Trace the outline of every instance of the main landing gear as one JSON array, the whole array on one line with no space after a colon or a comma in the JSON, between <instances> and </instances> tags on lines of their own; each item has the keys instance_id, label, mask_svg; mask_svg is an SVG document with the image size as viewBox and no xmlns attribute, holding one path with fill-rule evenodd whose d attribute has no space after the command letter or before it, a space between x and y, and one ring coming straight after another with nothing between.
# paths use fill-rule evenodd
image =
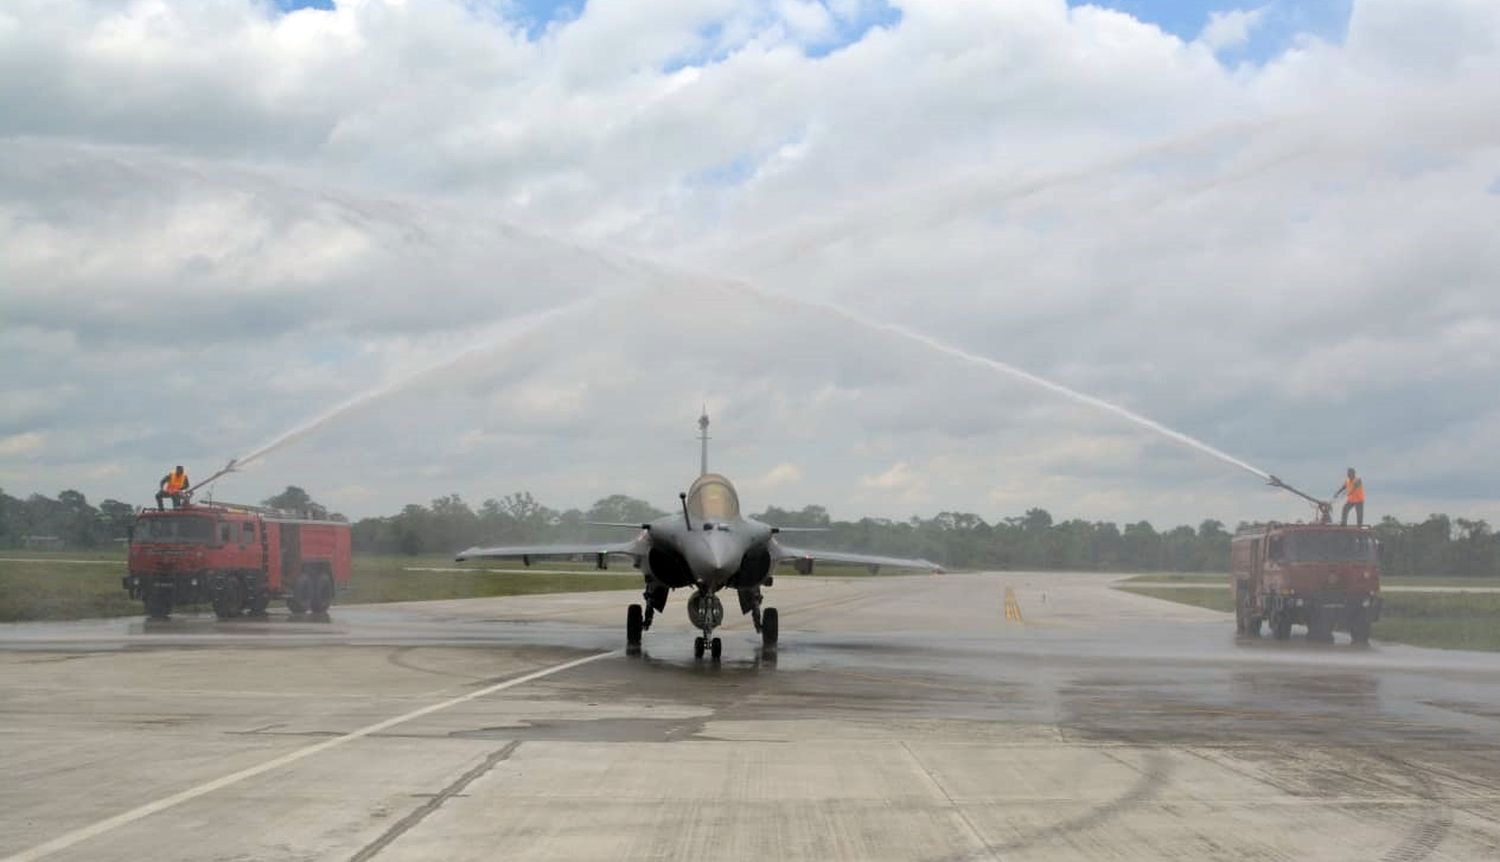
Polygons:
<instances>
[{"instance_id":1,"label":"main landing gear","mask_svg":"<svg viewBox=\"0 0 1500 862\"><path fill-rule=\"evenodd\" d=\"M779 616L776 608L772 607L763 609L757 607L752 610L752 619L756 629L762 636L764 650L775 650L779 635Z\"/></svg>"},{"instance_id":2,"label":"main landing gear","mask_svg":"<svg viewBox=\"0 0 1500 862\"><path fill-rule=\"evenodd\" d=\"M627 653L632 654L640 653L642 632L650 628L655 609L648 605L644 607L639 604L633 604L628 607L627 614Z\"/></svg>"},{"instance_id":3,"label":"main landing gear","mask_svg":"<svg viewBox=\"0 0 1500 862\"><path fill-rule=\"evenodd\" d=\"M721 639L712 633L723 623L724 609L721 600L714 594L699 590L690 597L687 603L688 616L692 625L702 633L694 638L694 657L701 660L707 654L714 662L721 659L723 647ZM627 607L626 632L627 636L626 651L632 655L640 653L643 632L650 628L656 610L652 605L632 604ZM756 631L760 633L764 650L775 650L779 637L779 616L776 608L761 608L757 606L750 610Z\"/></svg>"}]
</instances>

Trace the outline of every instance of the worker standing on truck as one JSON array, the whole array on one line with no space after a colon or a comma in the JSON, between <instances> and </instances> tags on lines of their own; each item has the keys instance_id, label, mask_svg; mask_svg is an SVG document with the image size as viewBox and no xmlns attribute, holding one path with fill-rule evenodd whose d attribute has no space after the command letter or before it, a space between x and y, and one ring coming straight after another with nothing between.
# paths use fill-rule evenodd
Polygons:
<instances>
[{"instance_id":1,"label":"worker standing on truck","mask_svg":"<svg viewBox=\"0 0 1500 862\"><path fill-rule=\"evenodd\" d=\"M1341 495L1346 495L1346 501L1343 507L1341 517L1341 526L1347 526L1348 516L1351 508L1355 510L1357 519L1357 525L1363 527L1364 504L1366 497L1362 479L1358 477L1354 468L1350 466L1347 471L1347 477L1342 487L1337 490L1333 496L1335 500Z\"/></svg>"},{"instance_id":2,"label":"worker standing on truck","mask_svg":"<svg viewBox=\"0 0 1500 862\"><path fill-rule=\"evenodd\" d=\"M163 500L168 497L172 500L174 509L179 508L184 502L185 494L190 488L188 477L182 465L177 465L174 470L162 478L159 485L159 489L155 496L158 511L164 511Z\"/></svg>"}]
</instances>

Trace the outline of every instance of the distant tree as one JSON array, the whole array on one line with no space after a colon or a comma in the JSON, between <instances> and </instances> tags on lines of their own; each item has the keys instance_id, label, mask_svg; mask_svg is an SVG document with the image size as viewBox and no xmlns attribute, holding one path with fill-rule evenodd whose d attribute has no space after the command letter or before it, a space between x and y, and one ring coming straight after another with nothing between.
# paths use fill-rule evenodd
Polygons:
<instances>
[{"instance_id":1,"label":"distant tree","mask_svg":"<svg viewBox=\"0 0 1500 862\"><path fill-rule=\"evenodd\" d=\"M127 503L112 499L107 499L99 505L99 519L102 524L108 540L113 541L119 539L126 538L136 515L134 507Z\"/></svg>"},{"instance_id":2,"label":"distant tree","mask_svg":"<svg viewBox=\"0 0 1500 862\"><path fill-rule=\"evenodd\" d=\"M298 486L288 485L284 491L262 501L262 505L272 508L297 512L304 512L315 518L328 518L328 509L314 501L305 490Z\"/></svg>"},{"instance_id":3,"label":"distant tree","mask_svg":"<svg viewBox=\"0 0 1500 862\"><path fill-rule=\"evenodd\" d=\"M1022 527L1029 531L1042 531L1051 528L1053 524L1053 517L1047 510L1039 508L1032 508L1027 511L1021 522Z\"/></svg>"},{"instance_id":4,"label":"distant tree","mask_svg":"<svg viewBox=\"0 0 1500 862\"><path fill-rule=\"evenodd\" d=\"M626 495L616 494L598 500L585 514L585 520L597 522L624 523L646 523L665 514L646 502Z\"/></svg>"},{"instance_id":5,"label":"distant tree","mask_svg":"<svg viewBox=\"0 0 1500 862\"><path fill-rule=\"evenodd\" d=\"M798 511L785 510L778 507L768 507L764 512L754 515L756 519L775 526L814 528L830 526L831 521L826 508L820 505L808 505Z\"/></svg>"}]
</instances>

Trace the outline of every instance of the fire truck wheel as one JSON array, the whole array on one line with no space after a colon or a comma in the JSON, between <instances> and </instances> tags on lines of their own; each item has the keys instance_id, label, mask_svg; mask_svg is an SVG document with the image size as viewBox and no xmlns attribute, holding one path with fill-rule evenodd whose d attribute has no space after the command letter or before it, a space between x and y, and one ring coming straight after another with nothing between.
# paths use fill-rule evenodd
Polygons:
<instances>
[{"instance_id":1,"label":"fire truck wheel","mask_svg":"<svg viewBox=\"0 0 1500 862\"><path fill-rule=\"evenodd\" d=\"M1367 612L1362 610L1356 612L1351 619L1349 628L1352 642L1356 644L1367 644L1370 638L1371 630L1371 623Z\"/></svg>"},{"instance_id":2,"label":"fire truck wheel","mask_svg":"<svg viewBox=\"0 0 1500 862\"><path fill-rule=\"evenodd\" d=\"M309 608L312 613L318 615L326 614L333 598L334 587L331 576L325 572L320 572L312 575L309 602Z\"/></svg>"},{"instance_id":3,"label":"fire truck wheel","mask_svg":"<svg viewBox=\"0 0 1500 862\"><path fill-rule=\"evenodd\" d=\"M247 614L258 617L264 616L270 601L270 596L263 590L250 597L246 607Z\"/></svg>"},{"instance_id":4,"label":"fire truck wheel","mask_svg":"<svg viewBox=\"0 0 1500 862\"><path fill-rule=\"evenodd\" d=\"M1274 637L1278 640L1286 640L1290 638L1292 625L1290 615L1284 612L1280 612L1273 617L1271 621Z\"/></svg>"},{"instance_id":5,"label":"fire truck wheel","mask_svg":"<svg viewBox=\"0 0 1500 862\"><path fill-rule=\"evenodd\" d=\"M287 599L288 609L294 614L300 615L306 612L311 602L311 598L313 574L307 573L298 577L295 582L291 593Z\"/></svg>"},{"instance_id":6,"label":"fire truck wheel","mask_svg":"<svg viewBox=\"0 0 1500 862\"><path fill-rule=\"evenodd\" d=\"M212 604L218 619L228 619L239 615L243 609L244 597L243 585L238 577L228 576L222 578L215 591Z\"/></svg>"},{"instance_id":7,"label":"fire truck wheel","mask_svg":"<svg viewBox=\"0 0 1500 862\"><path fill-rule=\"evenodd\" d=\"M1313 610L1308 623L1308 634L1307 639L1312 642L1333 643L1333 621L1325 610Z\"/></svg>"},{"instance_id":8,"label":"fire truck wheel","mask_svg":"<svg viewBox=\"0 0 1500 862\"><path fill-rule=\"evenodd\" d=\"M150 619L159 620L165 620L169 618L172 608L172 599L169 593L149 588L143 597L143 602L146 614Z\"/></svg>"}]
</instances>

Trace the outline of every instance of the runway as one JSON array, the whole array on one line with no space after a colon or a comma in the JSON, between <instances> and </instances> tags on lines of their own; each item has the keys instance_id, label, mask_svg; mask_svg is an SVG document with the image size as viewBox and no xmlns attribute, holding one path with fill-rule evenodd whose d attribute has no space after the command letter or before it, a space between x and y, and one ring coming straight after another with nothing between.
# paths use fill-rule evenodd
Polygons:
<instances>
[{"instance_id":1,"label":"runway","mask_svg":"<svg viewBox=\"0 0 1500 862\"><path fill-rule=\"evenodd\" d=\"M1500 656L1379 644L1368 647L1234 639L1230 616L1111 590L1108 576L1007 573L840 579L779 575L767 601L781 609L781 648L766 655L746 618L732 617L721 665L694 660L680 591L649 633L641 656L622 653L625 591L337 608L327 623L221 623L202 615L149 626L139 619L0 625L0 859L675 859L1104 860L1479 860L1500 858Z\"/></svg>"}]
</instances>

